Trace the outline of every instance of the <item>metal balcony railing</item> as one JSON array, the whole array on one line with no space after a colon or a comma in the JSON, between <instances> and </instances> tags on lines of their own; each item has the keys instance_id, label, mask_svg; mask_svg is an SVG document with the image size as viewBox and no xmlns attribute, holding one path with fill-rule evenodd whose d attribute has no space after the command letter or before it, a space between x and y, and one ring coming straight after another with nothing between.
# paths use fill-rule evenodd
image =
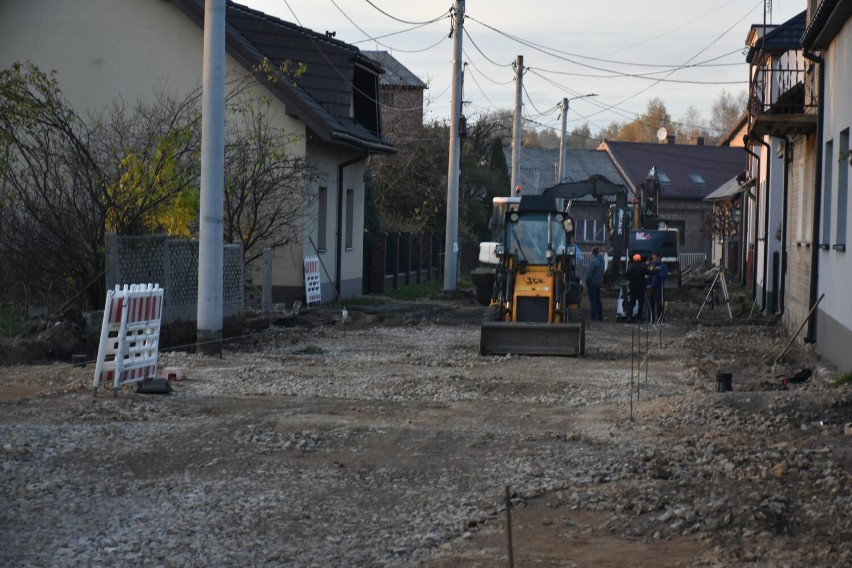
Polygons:
<instances>
[{"instance_id":1,"label":"metal balcony railing","mask_svg":"<svg viewBox=\"0 0 852 568\"><path fill-rule=\"evenodd\" d=\"M804 114L817 111L817 98L813 83L813 74L807 68L780 68L776 66L762 66L754 71L750 85L749 110L751 116L755 117L762 114Z\"/></svg>"}]
</instances>

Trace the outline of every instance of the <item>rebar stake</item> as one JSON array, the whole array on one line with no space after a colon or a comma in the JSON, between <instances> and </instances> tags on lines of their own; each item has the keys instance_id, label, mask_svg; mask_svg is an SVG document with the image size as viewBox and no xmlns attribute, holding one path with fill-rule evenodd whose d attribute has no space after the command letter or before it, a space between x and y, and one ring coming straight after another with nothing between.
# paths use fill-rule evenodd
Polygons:
<instances>
[{"instance_id":1,"label":"rebar stake","mask_svg":"<svg viewBox=\"0 0 852 568\"><path fill-rule=\"evenodd\" d=\"M512 527L511 508L511 490L509 484L505 488L505 501L506 507L507 529L508 553L509 567L514 568L513 549Z\"/></svg>"}]
</instances>

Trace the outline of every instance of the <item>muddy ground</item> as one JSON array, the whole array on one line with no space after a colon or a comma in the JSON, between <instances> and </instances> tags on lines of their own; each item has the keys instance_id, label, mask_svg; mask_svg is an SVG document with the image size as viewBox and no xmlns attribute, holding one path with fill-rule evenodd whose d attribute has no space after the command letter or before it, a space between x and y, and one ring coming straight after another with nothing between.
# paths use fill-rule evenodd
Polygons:
<instances>
[{"instance_id":1,"label":"muddy ground","mask_svg":"<svg viewBox=\"0 0 852 568\"><path fill-rule=\"evenodd\" d=\"M161 366L184 366L187 376L169 396L141 395L126 386L115 401L106 389L91 399L92 365L80 370L64 363L0 367L0 564L20 566L148 565L153 566L509 566L505 489L510 491L514 566L847 566L852 564L850 476L852 461L852 399L849 386L832 386L841 374L799 345L790 350L775 369L787 377L807 366L814 371L809 382L784 387L771 370L788 337L781 329L736 305L734 322L720 306L694 321L701 301L692 295L672 300L668 322L657 329L608 321L589 325L584 358L478 355L480 308L466 299L350 308L351 320L343 326L336 309L313 310L282 326L228 343L221 360L174 351L161 353ZM733 373L733 393L715 393L717 372ZM606 299L606 312L613 314L614 298Z\"/></svg>"}]
</instances>

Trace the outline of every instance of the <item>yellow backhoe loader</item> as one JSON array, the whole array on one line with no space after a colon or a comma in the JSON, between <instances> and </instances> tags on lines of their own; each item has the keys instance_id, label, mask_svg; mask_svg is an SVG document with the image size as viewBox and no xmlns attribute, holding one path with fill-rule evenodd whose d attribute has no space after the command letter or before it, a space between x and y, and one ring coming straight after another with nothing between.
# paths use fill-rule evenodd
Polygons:
<instances>
[{"instance_id":1,"label":"yellow backhoe loader","mask_svg":"<svg viewBox=\"0 0 852 568\"><path fill-rule=\"evenodd\" d=\"M548 196L535 195L507 198L495 198L494 213L496 224L502 231L502 242L484 243L480 251L480 260L496 265L490 306L481 328L480 353L484 355L509 353L516 354L580 356L584 354L585 328L580 302L582 289L575 272L577 248L573 243L573 220L563 208L567 200Z\"/></svg>"}]
</instances>

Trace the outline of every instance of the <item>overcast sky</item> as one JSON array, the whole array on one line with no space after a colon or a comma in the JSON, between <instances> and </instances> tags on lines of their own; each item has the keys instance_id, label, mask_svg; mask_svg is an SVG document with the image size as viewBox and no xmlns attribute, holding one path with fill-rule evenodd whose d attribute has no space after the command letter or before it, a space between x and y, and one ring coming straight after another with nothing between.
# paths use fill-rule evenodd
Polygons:
<instances>
[{"instance_id":1,"label":"overcast sky","mask_svg":"<svg viewBox=\"0 0 852 568\"><path fill-rule=\"evenodd\" d=\"M587 121L593 134L613 121L630 121L645 110L651 97L661 97L674 120L679 122L692 104L706 122L711 116L712 105L723 89L733 94L747 89L747 69L744 57L744 43L751 24L763 24L764 0L524 0L467 0L463 42L465 73L464 113L469 117L498 108L511 108L514 103L513 63L517 55L524 55L524 116L541 125L560 127L558 103L563 99L596 92L599 96L569 102L569 130ZM427 114L431 118L448 118L452 67L452 41L448 36L451 24L448 14L453 0L236 0L258 10L319 32L336 31L336 38L368 50L387 50L429 85ZM806 8L804 0L774 0L767 23L782 23ZM428 25L414 25L438 18ZM682 65L703 65L685 69Z\"/></svg>"}]
</instances>

